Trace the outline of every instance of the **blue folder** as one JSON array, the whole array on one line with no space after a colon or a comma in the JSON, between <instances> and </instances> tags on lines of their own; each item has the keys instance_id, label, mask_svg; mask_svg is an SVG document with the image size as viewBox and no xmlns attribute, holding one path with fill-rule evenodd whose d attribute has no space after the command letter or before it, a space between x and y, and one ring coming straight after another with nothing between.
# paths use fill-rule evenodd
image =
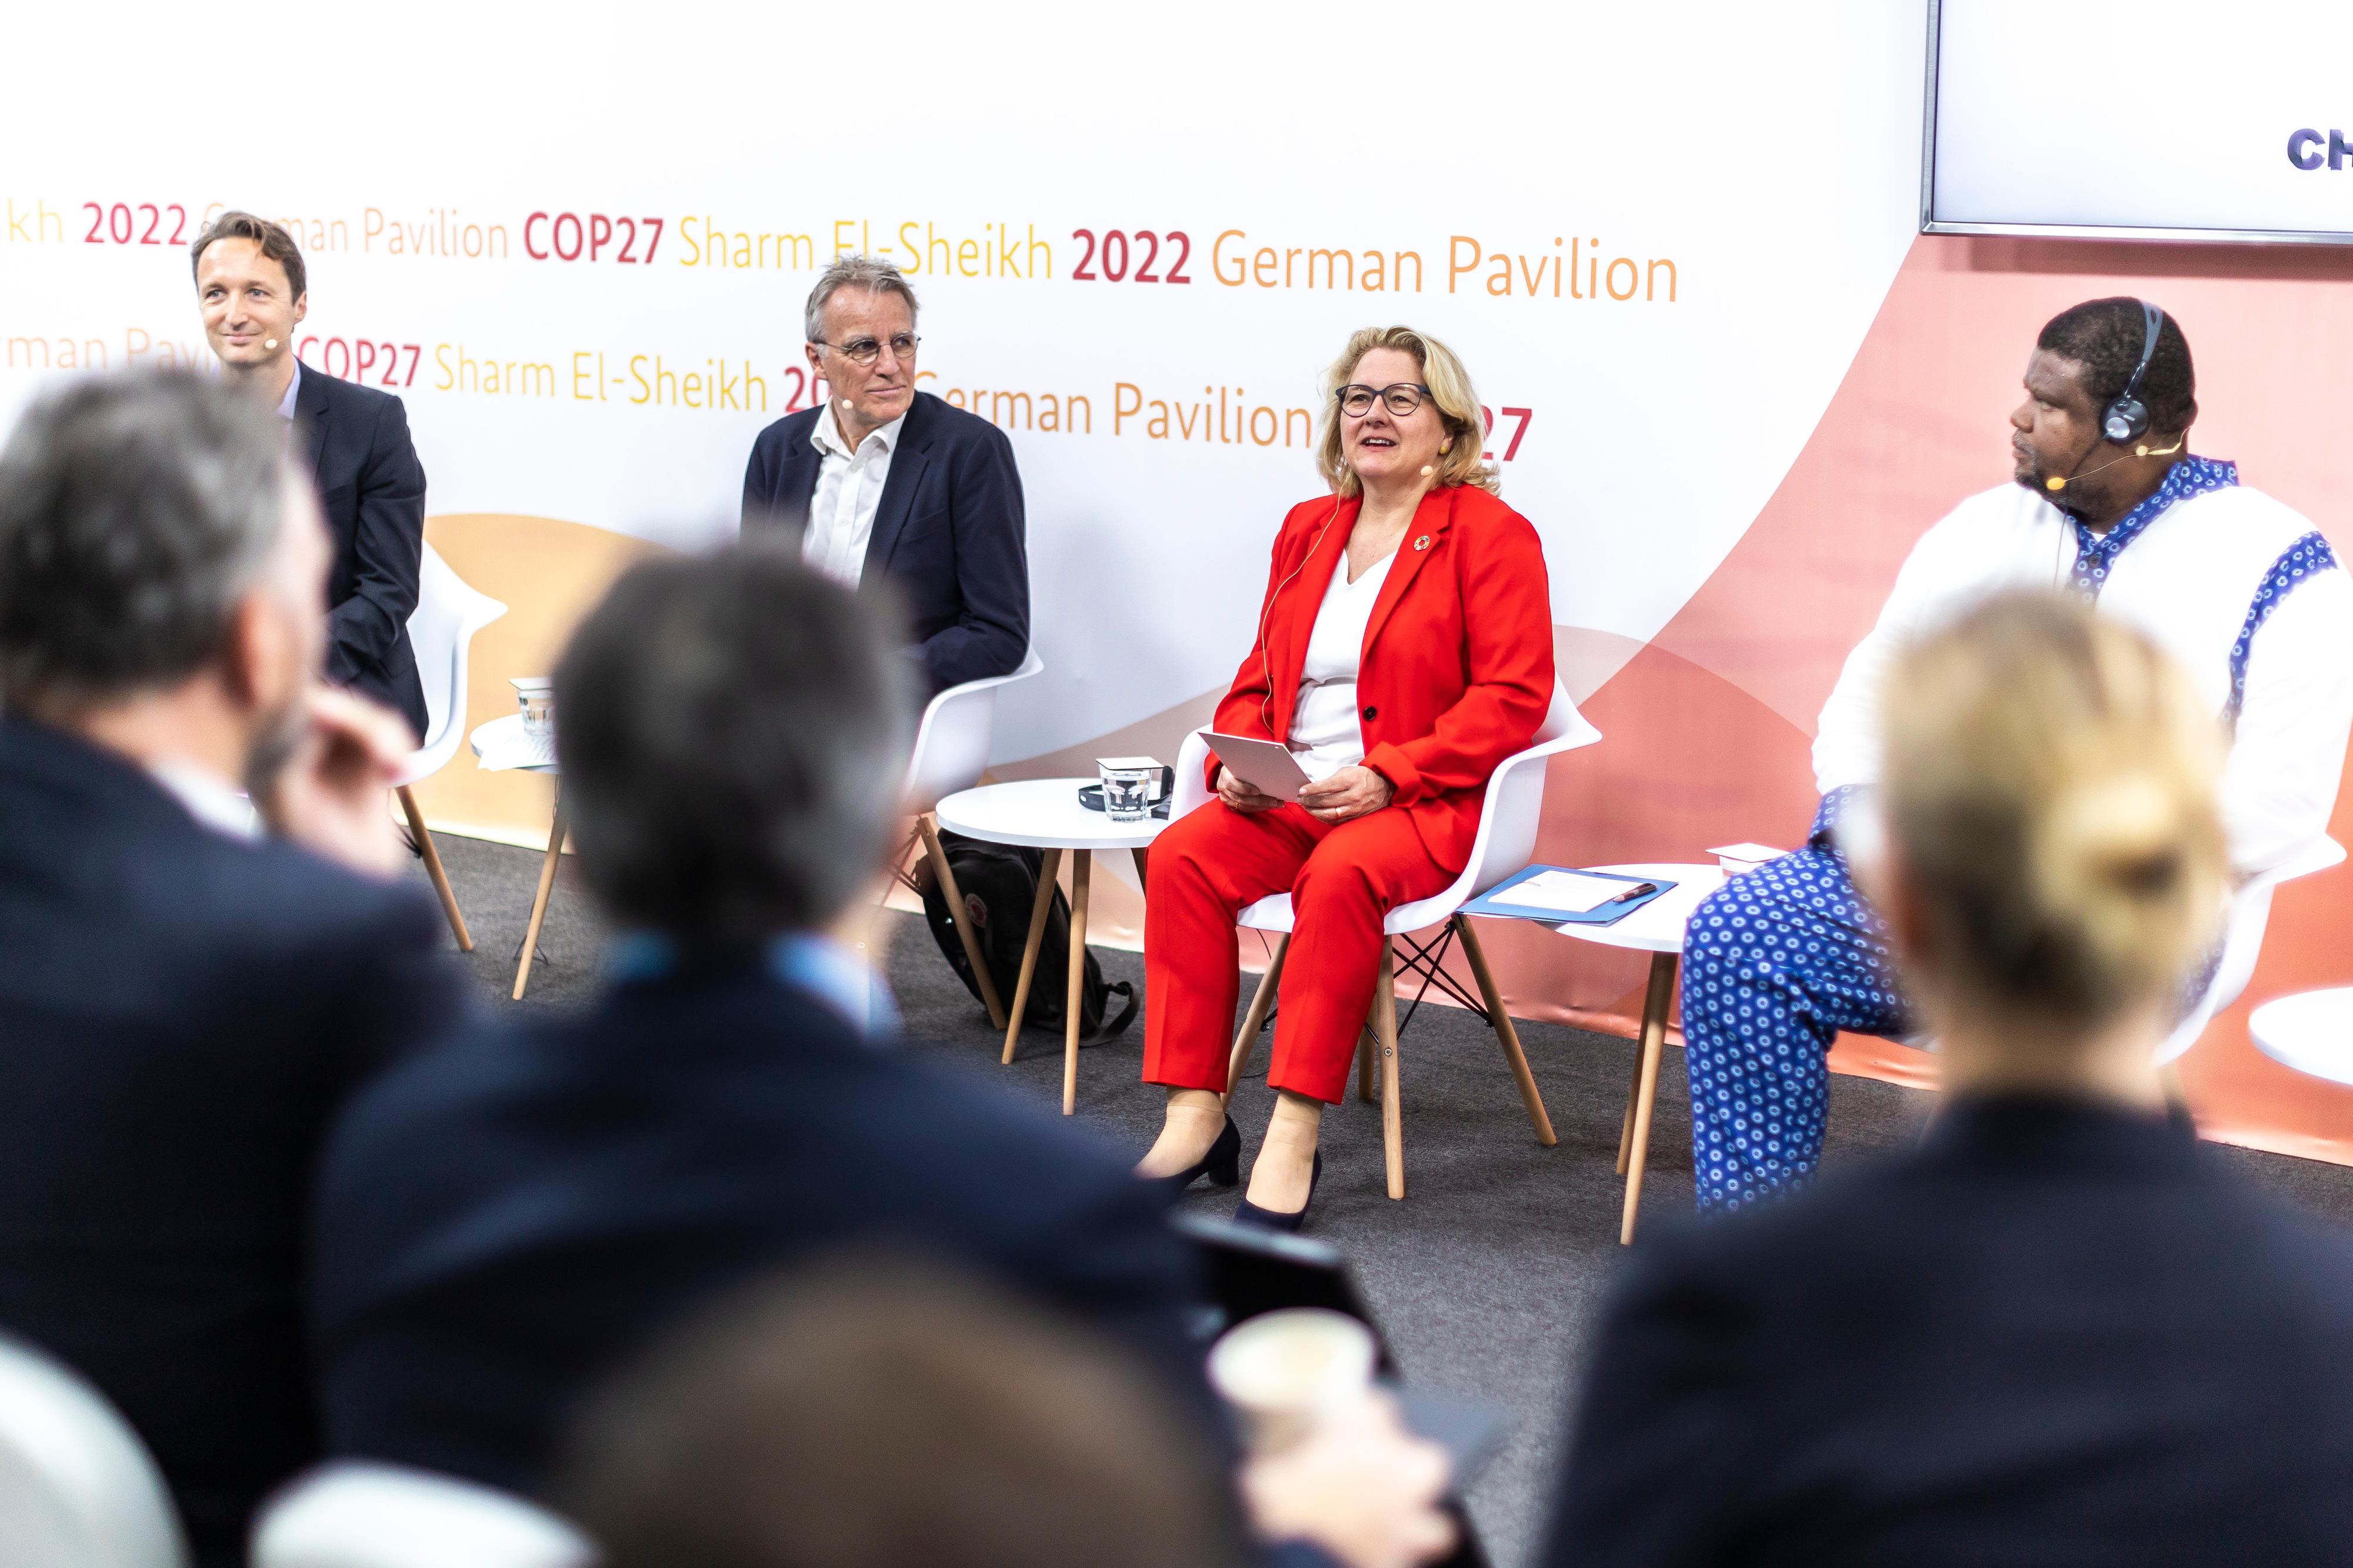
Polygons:
<instances>
[{"instance_id":1,"label":"blue folder","mask_svg":"<svg viewBox=\"0 0 2353 1568\"><path fill-rule=\"evenodd\" d=\"M1570 924L1603 926L1611 924L1676 887L1676 881L1575 868L1537 865L1528 867L1463 906L1461 912L1471 915L1526 920L1555 927ZM1570 913L1553 909L1514 903L1509 894L1514 887L1550 870L1571 870L1586 876L1621 881L1631 887L1651 880L1656 890L1626 901L1609 903L1585 913Z\"/></svg>"}]
</instances>

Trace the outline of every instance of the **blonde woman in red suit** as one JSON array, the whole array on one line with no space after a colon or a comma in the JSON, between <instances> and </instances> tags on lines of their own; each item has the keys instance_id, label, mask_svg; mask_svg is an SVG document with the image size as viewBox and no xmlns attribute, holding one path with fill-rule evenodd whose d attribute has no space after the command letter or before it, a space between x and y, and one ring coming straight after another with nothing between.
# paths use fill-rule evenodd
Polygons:
<instances>
[{"instance_id":1,"label":"blonde woman in red suit","mask_svg":"<svg viewBox=\"0 0 2353 1568\"><path fill-rule=\"evenodd\" d=\"M1236 916L1243 906L1271 893L1291 892L1297 921L1280 989L1270 1080L1280 1097L1236 1217L1286 1230L1299 1228L1319 1170L1318 1127L1325 1105L1338 1101L1375 993L1387 911L1445 889L1467 864L1491 772L1530 742L1546 715L1555 681L1547 574L1535 528L1498 499L1478 397L1455 354L1429 335L1395 326L1358 331L1324 377L1328 401L1317 462L1333 492L1293 508L1277 536L1258 638L1215 715L1216 731L1285 741L1312 779L1294 805L1263 795L1210 761L1216 801L1174 823L1154 844L1146 922L1147 1026L1144 1079L1168 1089L1165 1129L1136 1171L1184 1185L1205 1173L1226 1184L1237 1181L1240 1135L1222 1109L1239 985Z\"/></svg>"}]
</instances>

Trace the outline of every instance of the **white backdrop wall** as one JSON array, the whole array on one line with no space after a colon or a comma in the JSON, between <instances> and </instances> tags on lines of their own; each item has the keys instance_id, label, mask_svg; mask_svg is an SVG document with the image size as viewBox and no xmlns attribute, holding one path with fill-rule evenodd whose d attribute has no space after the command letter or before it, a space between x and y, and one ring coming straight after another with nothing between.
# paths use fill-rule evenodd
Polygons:
<instances>
[{"instance_id":1,"label":"white backdrop wall","mask_svg":"<svg viewBox=\"0 0 2353 1568\"><path fill-rule=\"evenodd\" d=\"M903 265L923 297L922 385L1009 427L1027 484L1037 641L1049 669L1004 705L997 752L1009 760L1078 742L1223 685L1248 644L1271 532L1285 507L1321 491L1307 449L1318 373L1353 327L1403 321L1459 349L1496 419L1505 497L1543 531L1557 623L1648 639L1706 577L1771 494L1836 387L1914 236L1926 7L1886 0L1824 0L1797 7L1602 5L771 7L457 5L263 12L229 21L183 6L26 9L10 16L0 172L0 396L10 412L48 378L85 368L206 362L184 245L225 204L289 220L310 251L305 363L397 390L430 478L433 513L532 513L691 547L731 533L744 458L756 430L806 399L798 320L815 269L839 247L867 247Z\"/></svg>"}]
</instances>

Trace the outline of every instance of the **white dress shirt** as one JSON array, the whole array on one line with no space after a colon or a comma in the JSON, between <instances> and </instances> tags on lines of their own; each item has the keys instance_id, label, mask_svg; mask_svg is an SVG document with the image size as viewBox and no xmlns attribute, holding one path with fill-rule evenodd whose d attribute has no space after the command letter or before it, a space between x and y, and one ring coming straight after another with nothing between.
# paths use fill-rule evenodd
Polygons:
<instances>
[{"instance_id":1,"label":"white dress shirt","mask_svg":"<svg viewBox=\"0 0 2353 1568\"><path fill-rule=\"evenodd\" d=\"M850 588L860 584L876 513L888 475L892 455L906 418L904 415L870 433L853 453L837 426L833 402L827 401L811 433L811 443L821 454L821 467L812 496L804 542L804 560L808 565Z\"/></svg>"},{"instance_id":2,"label":"white dress shirt","mask_svg":"<svg viewBox=\"0 0 2353 1568\"><path fill-rule=\"evenodd\" d=\"M1302 683L1288 742L1307 776L1317 781L1363 761L1366 754L1356 698L1356 681L1368 620L1395 557L1394 552L1365 571L1353 584L1347 581L1348 560L1344 550L1318 611L1303 664Z\"/></svg>"},{"instance_id":3,"label":"white dress shirt","mask_svg":"<svg viewBox=\"0 0 2353 1568\"><path fill-rule=\"evenodd\" d=\"M199 767L174 762L158 762L148 766L149 774L178 802L198 824L229 837L251 840L261 837L264 828L250 798L214 774Z\"/></svg>"},{"instance_id":4,"label":"white dress shirt","mask_svg":"<svg viewBox=\"0 0 2353 1568\"><path fill-rule=\"evenodd\" d=\"M2243 874L2268 869L2325 831L2336 798L2353 720L2353 575L2332 566L2300 581L2276 603L2248 650L2244 696L2221 785L2221 807L2233 862ZM1876 626L1852 652L1821 713L1812 755L1820 791L1877 783L1881 766L1879 691L1892 660L1904 646L2004 589L2068 587L2078 551L2073 522L2045 500L2013 483L1968 499L1924 535L1904 564ZM2097 608L2138 628L2176 658L2218 716L2227 713L2232 685L2232 655L2259 587L2288 548L2314 530L2309 521L2275 500L2241 485L2176 500L2118 553L2098 595Z\"/></svg>"},{"instance_id":5,"label":"white dress shirt","mask_svg":"<svg viewBox=\"0 0 2353 1568\"><path fill-rule=\"evenodd\" d=\"M298 358L294 363L293 374L278 410L281 417L290 421L295 412L297 396L302 374L301 363Z\"/></svg>"}]
</instances>

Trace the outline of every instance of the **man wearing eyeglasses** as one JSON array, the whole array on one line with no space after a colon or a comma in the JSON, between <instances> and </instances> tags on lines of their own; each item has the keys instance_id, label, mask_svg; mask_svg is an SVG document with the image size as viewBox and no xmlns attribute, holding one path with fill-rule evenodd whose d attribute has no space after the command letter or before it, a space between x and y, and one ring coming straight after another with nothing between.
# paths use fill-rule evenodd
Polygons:
<instances>
[{"instance_id":1,"label":"man wearing eyeglasses","mask_svg":"<svg viewBox=\"0 0 2353 1568\"><path fill-rule=\"evenodd\" d=\"M805 312L806 351L813 378L827 386L823 403L767 426L755 441L745 476L741 531L747 541L767 534L797 540L807 564L849 586L878 578L889 581L902 597L929 691L1013 672L1028 652L1029 611L1023 493L1010 442L994 424L915 389L917 300L897 267L866 255L840 256L817 281Z\"/></svg>"}]
</instances>

